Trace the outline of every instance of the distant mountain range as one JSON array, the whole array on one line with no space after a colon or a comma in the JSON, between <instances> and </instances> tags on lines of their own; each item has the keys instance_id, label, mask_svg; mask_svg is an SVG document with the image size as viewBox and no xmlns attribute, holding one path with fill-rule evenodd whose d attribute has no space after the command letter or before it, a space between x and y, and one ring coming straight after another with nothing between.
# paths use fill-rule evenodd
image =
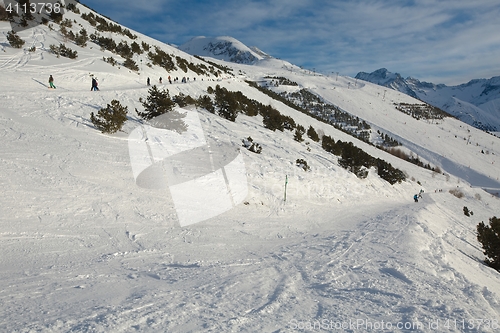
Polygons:
<instances>
[{"instance_id":1,"label":"distant mountain range","mask_svg":"<svg viewBox=\"0 0 500 333\"><path fill-rule=\"evenodd\" d=\"M426 82L422 82L417 79L410 77L404 78L398 73L391 73L386 68L381 68L371 73L359 72L355 78L373 83L399 91L430 104L440 108L466 123L483 130L493 132L500 131L500 76L494 77L490 79L478 79L456 86L447 86L443 84L435 84Z\"/></svg>"}]
</instances>

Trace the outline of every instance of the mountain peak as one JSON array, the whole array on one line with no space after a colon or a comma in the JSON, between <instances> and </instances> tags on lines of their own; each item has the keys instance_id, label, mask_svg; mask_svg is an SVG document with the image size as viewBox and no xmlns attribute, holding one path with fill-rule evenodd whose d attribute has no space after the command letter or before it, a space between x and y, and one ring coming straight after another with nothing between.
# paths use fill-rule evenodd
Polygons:
<instances>
[{"instance_id":1,"label":"mountain peak","mask_svg":"<svg viewBox=\"0 0 500 333\"><path fill-rule=\"evenodd\" d=\"M374 83L383 86L396 90L400 91L413 97L418 99L417 95L405 80L399 73L394 73L390 72L385 68L381 68L371 73L361 72L357 74L355 78Z\"/></svg>"},{"instance_id":2,"label":"mountain peak","mask_svg":"<svg viewBox=\"0 0 500 333\"><path fill-rule=\"evenodd\" d=\"M270 56L255 47L248 47L238 40L229 36L211 37L199 36L193 38L189 41L178 48L187 53L194 55L212 57L217 59L236 63L247 64L253 64Z\"/></svg>"}]
</instances>

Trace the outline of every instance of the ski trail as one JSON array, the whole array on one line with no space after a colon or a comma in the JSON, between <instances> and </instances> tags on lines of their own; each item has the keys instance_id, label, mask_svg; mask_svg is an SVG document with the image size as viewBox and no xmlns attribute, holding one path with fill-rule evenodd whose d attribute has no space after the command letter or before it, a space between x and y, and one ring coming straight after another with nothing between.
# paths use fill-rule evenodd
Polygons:
<instances>
[{"instance_id":1,"label":"ski trail","mask_svg":"<svg viewBox=\"0 0 500 333\"><path fill-rule=\"evenodd\" d=\"M2 64L0 66L1 69L13 69L25 66L28 62L30 58L30 55L25 53L28 51L21 51L19 52L8 59Z\"/></svg>"}]
</instances>

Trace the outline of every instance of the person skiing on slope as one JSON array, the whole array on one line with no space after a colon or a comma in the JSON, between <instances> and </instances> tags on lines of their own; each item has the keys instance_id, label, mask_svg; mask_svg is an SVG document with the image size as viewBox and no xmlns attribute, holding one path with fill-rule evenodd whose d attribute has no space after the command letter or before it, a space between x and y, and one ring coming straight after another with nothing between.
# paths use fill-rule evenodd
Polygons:
<instances>
[{"instance_id":1,"label":"person skiing on slope","mask_svg":"<svg viewBox=\"0 0 500 333\"><path fill-rule=\"evenodd\" d=\"M98 85L96 78L92 78L92 86L91 91L97 91L99 90Z\"/></svg>"},{"instance_id":2,"label":"person skiing on slope","mask_svg":"<svg viewBox=\"0 0 500 333\"><path fill-rule=\"evenodd\" d=\"M49 82L50 87L48 88L51 88L56 89L56 88L53 82L54 82L54 79L52 75L50 75L49 78L48 82Z\"/></svg>"},{"instance_id":3,"label":"person skiing on slope","mask_svg":"<svg viewBox=\"0 0 500 333\"><path fill-rule=\"evenodd\" d=\"M418 200L418 196L416 193L414 196L414 200L417 204Z\"/></svg>"},{"instance_id":4,"label":"person skiing on slope","mask_svg":"<svg viewBox=\"0 0 500 333\"><path fill-rule=\"evenodd\" d=\"M148 76L147 81L147 86L150 86L150 79Z\"/></svg>"}]
</instances>

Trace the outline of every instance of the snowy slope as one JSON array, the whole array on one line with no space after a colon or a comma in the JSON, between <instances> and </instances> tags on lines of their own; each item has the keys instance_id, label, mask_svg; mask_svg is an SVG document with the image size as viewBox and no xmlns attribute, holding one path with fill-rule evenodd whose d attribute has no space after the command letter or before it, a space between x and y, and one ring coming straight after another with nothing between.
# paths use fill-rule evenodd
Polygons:
<instances>
[{"instance_id":1,"label":"snowy slope","mask_svg":"<svg viewBox=\"0 0 500 333\"><path fill-rule=\"evenodd\" d=\"M392 186L371 172L363 181L337 165L337 157L325 152L317 142L294 142L292 132L271 132L262 126L262 118L239 115L236 122L229 122L202 109L196 110L206 139L240 148L242 139L250 136L264 147L260 155L242 149L249 189L243 204L203 222L181 228L172 196L166 188L150 189L139 186L134 178L128 136L143 125L133 110L142 106L138 99L147 97L146 77L197 76L193 73L171 72L144 65L138 74L101 61L112 54L90 44L85 48L78 48L78 60L58 59L48 52L48 46L63 39L44 25L19 34L36 53L9 48L5 37L9 27L0 21L0 64L2 79L0 83L1 191L0 198L0 330L7 332L272 332L307 331L312 324L332 331L343 325L357 325L342 331L367 331L383 322L385 331L461 332L470 319L498 320L500 312L500 274L485 266L475 232L477 223L499 213L499 200L471 184L486 179L494 186L500 175L496 166L500 150L499 139L449 118L438 124L418 121L395 110L393 102L416 102L411 97L391 90L382 98L383 87L346 77L332 78L315 76L283 63L265 62L260 65L230 64L242 77L200 77L185 84L162 84L173 95L180 93L198 97L217 84L274 107L306 128L311 125L336 139L351 141L371 154L383 158L408 173L409 181ZM284 76L298 83L300 87L279 87L289 89L307 88L333 103L406 142L408 146L439 165L452 176L435 174L393 157L290 108L250 87L243 79L261 80L266 76ZM110 136L99 133L88 118L115 98L129 109L129 119L121 132ZM139 34L139 39L194 62L188 54ZM498 322L481 323L473 320L474 331L495 332ZM308 173L295 166L295 159L304 158L312 168ZM90 92L90 73L98 77L100 92ZM57 90L48 90L45 84L50 73L54 76ZM426 192L417 205L410 198L422 188ZM447 191L457 188L465 194L460 200ZM91 30L75 13L66 15ZM466 205L475 215L466 218L461 209ZM288 176L287 201L283 201L285 176Z\"/></svg>"},{"instance_id":2,"label":"snowy slope","mask_svg":"<svg viewBox=\"0 0 500 333\"><path fill-rule=\"evenodd\" d=\"M370 73L361 72L356 75L358 79L371 82L380 85L399 91L438 107L453 115L464 122L477 128L492 132L500 131L500 109L499 105L500 101L500 77L494 77L490 79L483 79L471 80L470 82L456 86L447 86L443 84L435 84L426 82L422 82L414 78L409 77L405 79L398 73L391 73L387 69L383 68Z\"/></svg>"}]
</instances>

